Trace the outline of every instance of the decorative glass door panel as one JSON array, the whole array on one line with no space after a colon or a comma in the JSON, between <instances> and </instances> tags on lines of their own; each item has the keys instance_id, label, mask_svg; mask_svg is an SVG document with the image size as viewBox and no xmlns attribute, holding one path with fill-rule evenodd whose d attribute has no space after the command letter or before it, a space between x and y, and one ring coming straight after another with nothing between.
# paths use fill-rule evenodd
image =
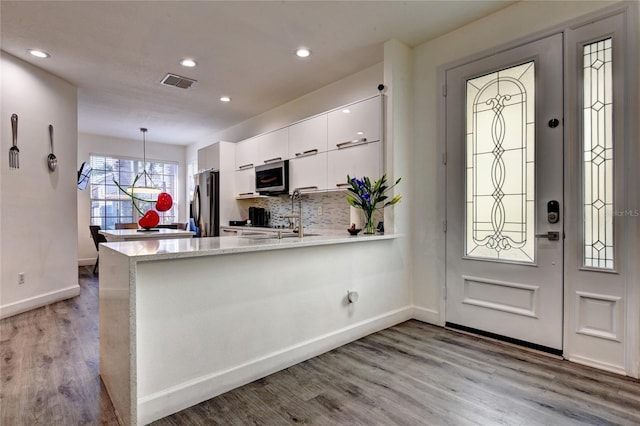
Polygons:
<instances>
[{"instance_id":1,"label":"decorative glass door panel","mask_svg":"<svg viewBox=\"0 0 640 426\"><path fill-rule=\"evenodd\" d=\"M507 68L466 81L466 197L465 256L512 261L531 262L535 261L534 238L535 167L535 65L534 60Z\"/></svg>"}]
</instances>

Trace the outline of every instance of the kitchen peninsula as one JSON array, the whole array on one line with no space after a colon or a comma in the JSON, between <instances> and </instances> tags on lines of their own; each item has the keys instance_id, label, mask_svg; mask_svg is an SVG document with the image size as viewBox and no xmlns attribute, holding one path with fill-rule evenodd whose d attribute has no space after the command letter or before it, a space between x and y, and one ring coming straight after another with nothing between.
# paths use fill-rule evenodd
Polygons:
<instances>
[{"instance_id":1,"label":"kitchen peninsula","mask_svg":"<svg viewBox=\"0 0 640 426\"><path fill-rule=\"evenodd\" d=\"M122 422L129 425L145 424L379 330L411 318L410 292L401 250L401 235L350 236L345 232L339 234L280 239L246 236L105 243L100 246L100 362L101 376ZM357 303L349 302L348 292L358 292Z\"/></svg>"}]
</instances>

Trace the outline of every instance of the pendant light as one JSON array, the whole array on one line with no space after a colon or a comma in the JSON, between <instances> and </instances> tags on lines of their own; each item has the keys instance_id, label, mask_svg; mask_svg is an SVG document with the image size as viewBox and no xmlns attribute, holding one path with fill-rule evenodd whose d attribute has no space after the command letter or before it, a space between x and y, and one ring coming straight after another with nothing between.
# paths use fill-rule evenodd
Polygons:
<instances>
[{"instance_id":1,"label":"pendant light","mask_svg":"<svg viewBox=\"0 0 640 426\"><path fill-rule=\"evenodd\" d=\"M160 188L155 185L152 180L151 177L146 170L146 142L145 135L148 129L146 128L139 128L143 136L143 171L138 174L137 177L136 185L129 188L129 192L135 194L158 194L162 192Z\"/></svg>"}]
</instances>

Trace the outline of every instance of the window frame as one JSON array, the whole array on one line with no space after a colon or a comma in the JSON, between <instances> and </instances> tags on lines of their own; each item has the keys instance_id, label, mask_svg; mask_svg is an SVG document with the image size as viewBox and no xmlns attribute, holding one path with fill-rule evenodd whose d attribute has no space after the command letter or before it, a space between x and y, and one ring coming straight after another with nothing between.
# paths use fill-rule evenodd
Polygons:
<instances>
[{"instance_id":1,"label":"window frame","mask_svg":"<svg viewBox=\"0 0 640 426\"><path fill-rule=\"evenodd\" d=\"M155 184L161 186L162 190L167 192L173 197L173 207L166 212L158 212L160 216L160 224L176 223L179 215L179 179L180 167L178 162L162 160L147 160L143 167L143 158L107 154L89 153L89 163L93 169L87 188L89 192L89 216L90 224L99 226L103 229L114 229L114 224L118 222L137 222L141 216L131 204L129 208L123 207L127 202L131 203L130 198L118 190L114 183L108 181L109 177L116 180L125 187L129 186L137 174L146 169ZM112 210L115 214L94 213L94 203L104 203L105 207L110 201L118 204ZM107 165L122 161L130 163L132 170L109 170ZM173 168L173 173L153 173L153 170L159 167L164 170L168 166ZM154 205L145 203L136 203L144 211ZM96 187L106 188L101 191L101 197L94 197L95 191L99 191ZM102 158L104 161L102 166L96 166L95 158ZM145 196L140 197L155 200L158 196ZM172 182L167 182L166 176L172 176ZM102 183L94 182L104 176ZM130 174L123 178L123 174Z\"/></svg>"}]
</instances>

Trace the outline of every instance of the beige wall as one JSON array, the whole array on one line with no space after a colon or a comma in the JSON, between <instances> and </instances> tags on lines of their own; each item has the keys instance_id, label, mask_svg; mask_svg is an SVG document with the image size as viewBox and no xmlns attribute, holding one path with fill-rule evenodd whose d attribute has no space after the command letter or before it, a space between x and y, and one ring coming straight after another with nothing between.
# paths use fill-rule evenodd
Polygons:
<instances>
[{"instance_id":1,"label":"beige wall","mask_svg":"<svg viewBox=\"0 0 640 426\"><path fill-rule=\"evenodd\" d=\"M77 271L77 232L76 223L77 93L76 88L63 80L10 55L2 53L0 59L2 100L0 118L2 160L0 166L0 318L79 294ZM15 112L18 116L18 140L20 169L9 169L8 151L12 144L10 116ZM49 152L49 123L54 127L55 153L58 159L57 171L50 173L46 160ZM25 283L18 286L18 273L24 273Z\"/></svg>"}]
</instances>

